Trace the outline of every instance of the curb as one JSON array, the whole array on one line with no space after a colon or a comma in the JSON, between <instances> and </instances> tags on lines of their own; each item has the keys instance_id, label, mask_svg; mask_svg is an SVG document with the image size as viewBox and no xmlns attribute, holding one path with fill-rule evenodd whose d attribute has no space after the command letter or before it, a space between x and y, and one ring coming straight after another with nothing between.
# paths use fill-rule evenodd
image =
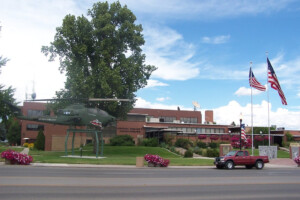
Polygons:
<instances>
[{"instance_id":1,"label":"curb","mask_svg":"<svg viewBox=\"0 0 300 200\"><path fill-rule=\"evenodd\" d=\"M150 168L146 166L142 167L137 167L134 165L103 165L83 164L72 164L54 163L33 163L28 166L39 167L60 167L79 168L122 168L141 169L145 169ZM160 169L167 169L167 168L172 169L216 169L216 167L214 166L169 166L166 168L159 168ZM298 168L298 166L281 165L271 164L265 164L265 169L272 168L283 169L287 169ZM0 162L0 166L5 164L4 162ZM236 168L244 168L243 166L239 166Z\"/></svg>"}]
</instances>

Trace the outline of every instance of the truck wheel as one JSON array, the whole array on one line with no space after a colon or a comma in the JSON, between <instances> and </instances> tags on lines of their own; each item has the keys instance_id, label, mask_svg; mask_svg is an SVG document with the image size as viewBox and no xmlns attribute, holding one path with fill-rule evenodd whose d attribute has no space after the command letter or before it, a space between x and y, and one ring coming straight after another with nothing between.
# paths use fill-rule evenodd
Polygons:
<instances>
[{"instance_id":1,"label":"truck wheel","mask_svg":"<svg viewBox=\"0 0 300 200\"><path fill-rule=\"evenodd\" d=\"M226 169L233 169L234 168L234 164L233 161L227 161L225 165Z\"/></svg>"},{"instance_id":2,"label":"truck wheel","mask_svg":"<svg viewBox=\"0 0 300 200\"><path fill-rule=\"evenodd\" d=\"M264 165L263 161L259 160L260 161L256 161L255 167L257 168L255 169L263 169Z\"/></svg>"}]
</instances>

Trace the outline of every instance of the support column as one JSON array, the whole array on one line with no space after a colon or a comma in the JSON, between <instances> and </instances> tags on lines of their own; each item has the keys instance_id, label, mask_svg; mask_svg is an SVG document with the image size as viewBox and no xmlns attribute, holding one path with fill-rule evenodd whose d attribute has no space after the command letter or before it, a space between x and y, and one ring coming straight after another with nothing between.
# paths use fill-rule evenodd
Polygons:
<instances>
[{"instance_id":1,"label":"support column","mask_svg":"<svg viewBox=\"0 0 300 200\"><path fill-rule=\"evenodd\" d=\"M74 144L75 136L75 132L73 131L72 144L72 155L74 155Z\"/></svg>"},{"instance_id":2,"label":"support column","mask_svg":"<svg viewBox=\"0 0 300 200\"><path fill-rule=\"evenodd\" d=\"M99 132L95 131L96 143L96 158L98 158L99 146L98 133Z\"/></svg>"},{"instance_id":3,"label":"support column","mask_svg":"<svg viewBox=\"0 0 300 200\"><path fill-rule=\"evenodd\" d=\"M104 147L103 138L103 133L104 132L100 131L101 135L101 157L103 157L103 151Z\"/></svg>"},{"instance_id":4,"label":"support column","mask_svg":"<svg viewBox=\"0 0 300 200\"><path fill-rule=\"evenodd\" d=\"M71 131L67 130L67 133L65 141L65 156L67 156L68 155L67 150L67 146L69 134L69 132Z\"/></svg>"}]
</instances>

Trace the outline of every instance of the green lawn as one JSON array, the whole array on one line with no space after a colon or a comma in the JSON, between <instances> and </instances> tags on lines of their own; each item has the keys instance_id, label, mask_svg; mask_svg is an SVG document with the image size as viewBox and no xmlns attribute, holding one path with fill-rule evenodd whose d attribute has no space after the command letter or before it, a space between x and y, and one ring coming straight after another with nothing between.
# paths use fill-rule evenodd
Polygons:
<instances>
[{"instance_id":1,"label":"green lawn","mask_svg":"<svg viewBox=\"0 0 300 200\"><path fill-rule=\"evenodd\" d=\"M170 165L177 166L198 166L213 165L213 160L209 159L203 159L183 158L180 156L168 151L168 150L158 147L131 146L104 146L104 159L95 159L73 158L64 158L65 152L49 152L33 150L30 151L30 155L34 157L34 162L45 163L57 163L80 164L85 164L118 165L136 165L136 157L142 157L147 154L153 154L158 155L163 158L170 160ZM92 152L92 147L88 146L83 148L83 156L96 156ZM77 149L74 150L74 155L80 155L80 151ZM72 155L71 151L68 151L68 155Z\"/></svg>"},{"instance_id":2,"label":"green lawn","mask_svg":"<svg viewBox=\"0 0 300 200\"><path fill-rule=\"evenodd\" d=\"M7 145L3 144L0 144L0 152L2 152L8 149L11 149L17 152L20 152L25 148L21 147L11 147Z\"/></svg>"},{"instance_id":3,"label":"green lawn","mask_svg":"<svg viewBox=\"0 0 300 200\"><path fill-rule=\"evenodd\" d=\"M184 158L167 150L163 148L157 147L131 146L111 146L105 145L103 155L106 158L102 159L97 159L75 158L69 158L61 157L65 155L64 151L61 152L45 151L30 150L29 154L34 157L34 162L39 163L57 163L80 164L88 164L111 165L136 165L136 157L142 157L147 154L153 154L158 155L165 159L170 159L170 166L213 166L213 160L211 159ZM83 148L83 156L96 156L92 152L92 146L87 146ZM278 158L289 158L289 153L279 150L278 153ZM6 146L0 145L0 152L10 148ZM74 155L80 155L79 149L74 149ZM258 155L258 151L256 148L253 155ZM22 148L13 148L17 151L22 151ZM68 155L72 155L71 151L68 151ZM251 153L251 149L247 149Z\"/></svg>"}]
</instances>

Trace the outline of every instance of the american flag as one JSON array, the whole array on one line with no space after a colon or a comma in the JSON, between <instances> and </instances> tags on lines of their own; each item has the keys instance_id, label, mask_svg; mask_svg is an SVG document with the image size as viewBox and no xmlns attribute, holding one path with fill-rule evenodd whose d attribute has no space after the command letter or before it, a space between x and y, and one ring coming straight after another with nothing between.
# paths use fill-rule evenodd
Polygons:
<instances>
[{"instance_id":1,"label":"american flag","mask_svg":"<svg viewBox=\"0 0 300 200\"><path fill-rule=\"evenodd\" d=\"M274 70L268 58L267 57L268 69L268 81L271 85L272 88L278 91L278 93L281 99L281 101L283 105L287 105L287 102L284 94L281 88L278 80Z\"/></svg>"},{"instance_id":2,"label":"american flag","mask_svg":"<svg viewBox=\"0 0 300 200\"><path fill-rule=\"evenodd\" d=\"M260 84L256 79L252 71L251 67L250 66L249 77L249 81L250 87L253 87L257 89L257 90L264 91L266 90L266 87Z\"/></svg>"},{"instance_id":3,"label":"american flag","mask_svg":"<svg viewBox=\"0 0 300 200\"><path fill-rule=\"evenodd\" d=\"M241 124L241 139L245 141L244 142L248 143L247 142L247 140L245 132L245 124Z\"/></svg>"}]
</instances>

